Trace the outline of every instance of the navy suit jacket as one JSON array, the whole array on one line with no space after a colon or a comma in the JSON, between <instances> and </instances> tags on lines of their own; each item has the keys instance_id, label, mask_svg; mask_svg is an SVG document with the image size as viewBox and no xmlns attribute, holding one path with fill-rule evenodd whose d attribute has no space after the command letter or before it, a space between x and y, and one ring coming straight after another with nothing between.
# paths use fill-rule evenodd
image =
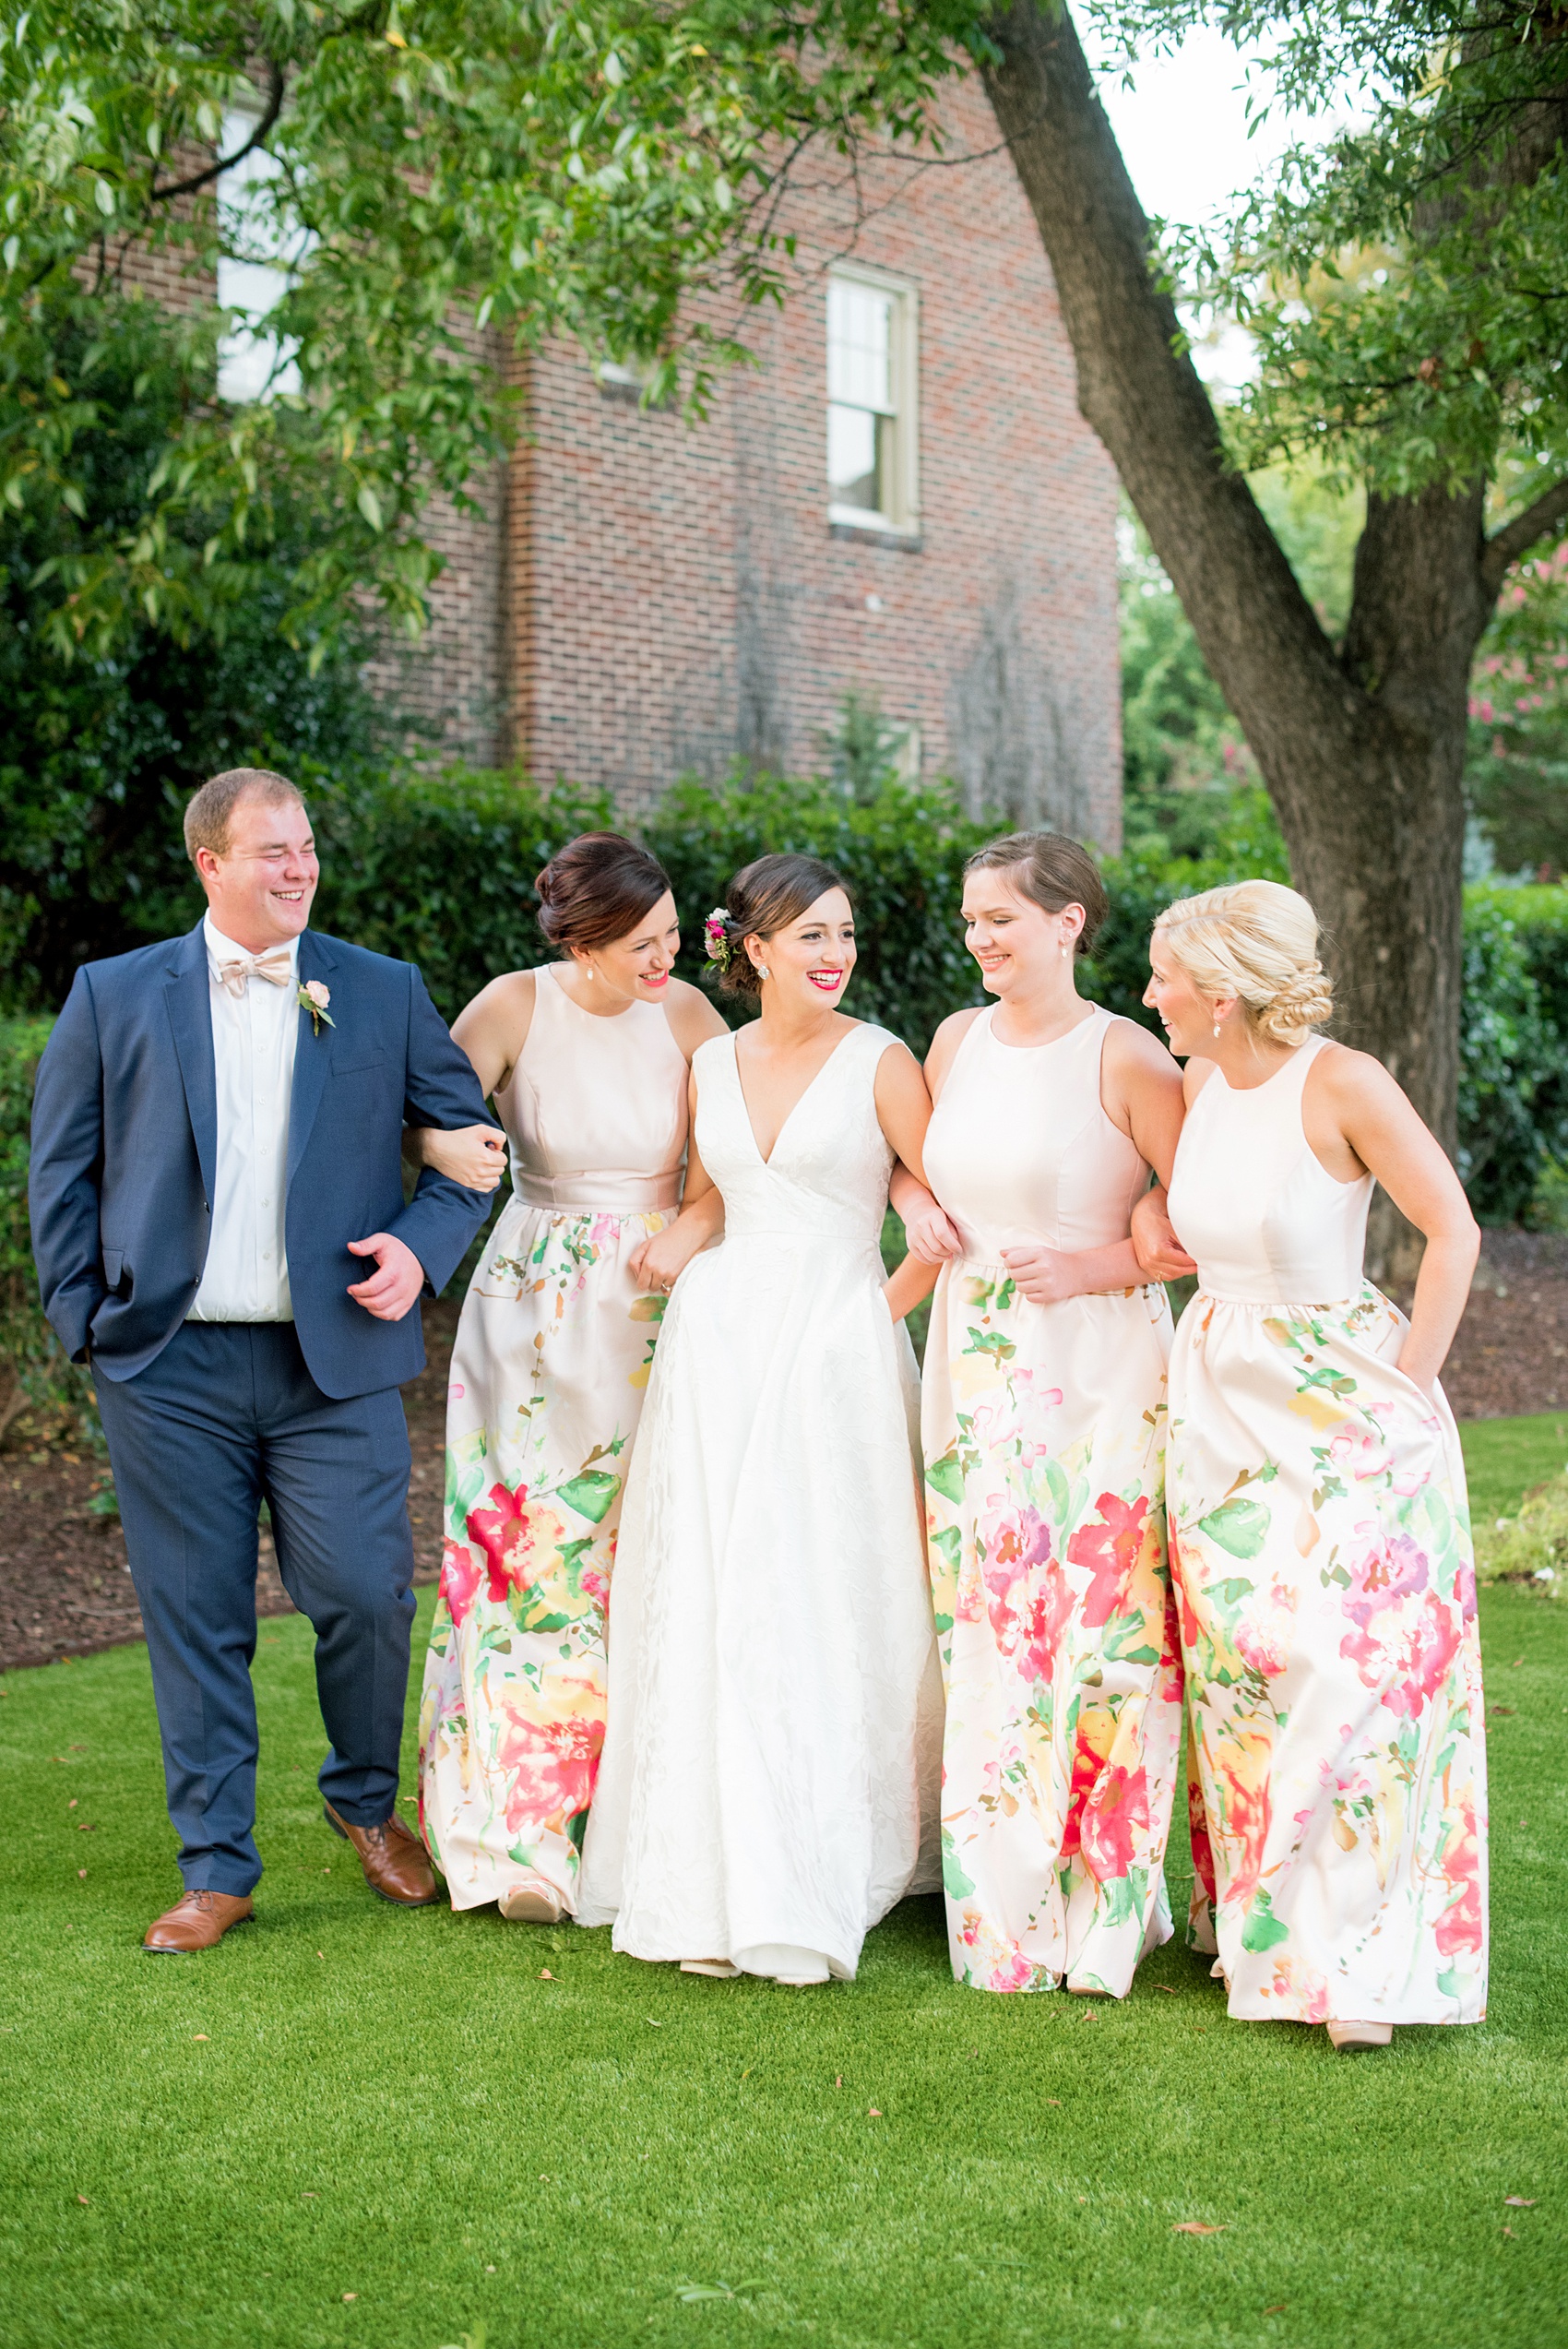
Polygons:
<instances>
[{"instance_id":1,"label":"navy suit jacket","mask_svg":"<svg viewBox=\"0 0 1568 2349\"><path fill-rule=\"evenodd\" d=\"M114 1382L132 1378L157 1356L186 1317L206 1266L217 1152L216 1082L207 947L201 924L184 937L81 966L37 1071L29 1190L34 1253L45 1311L68 1355ZM330 990L330 1028L300 1008L287 1165L286 1247L297 1338L315 1385L338 1401L382 1389L416 1377L425 1360L418 1306L398 1323L379 1322L345 1294L375 1267L349 1254L345 1243L386 1230L410 1246L438 1294L488 1212L489 1199L426 1169L405 1206L400 1144L405 1123L451 1128L490 1120L473 1068L434 1008L417 968L307 930L299 941L299 983L321 979Z\"/></svg>"}]
</instances>

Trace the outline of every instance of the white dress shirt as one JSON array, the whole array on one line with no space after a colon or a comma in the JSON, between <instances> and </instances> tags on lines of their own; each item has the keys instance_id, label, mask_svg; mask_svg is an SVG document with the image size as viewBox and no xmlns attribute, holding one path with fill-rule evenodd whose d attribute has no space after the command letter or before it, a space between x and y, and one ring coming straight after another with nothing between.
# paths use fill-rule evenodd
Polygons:
<instances>
[{"instance_id":1,"label":"white dress shirt","mask_svg":"<svg viewBox=\"0 0 1568 2349\"><path fill-rule=\"evenodd\" d=\"M217 929L209 913L203 922L208 964L216 1084L217 1149L209 1243L203 1276L187 1318L203 1322L290 1322L293 1318L285 1246L286 1174L292 1083L300 1019L297 939L289 945L290 979L283 987L254 975L237 997L221 984L219 967L225 961L255 960Z\"/></svg>"}]
</instances>

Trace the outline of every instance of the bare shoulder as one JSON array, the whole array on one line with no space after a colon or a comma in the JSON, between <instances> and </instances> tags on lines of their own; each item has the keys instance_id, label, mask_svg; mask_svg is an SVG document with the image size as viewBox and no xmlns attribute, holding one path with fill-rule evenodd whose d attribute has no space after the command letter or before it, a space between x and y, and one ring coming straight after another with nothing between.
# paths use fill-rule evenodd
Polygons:
<instances>
[{"instance_id":1,"label":"bare shoulder","mask_svg":"<svg viewBox=\"0 0 1568 2349\"><path fill-rule=\"evenodd\" d=\"M926 1055L925 1071L933 1094L944 1079L966 1035L988 1007L969 1007L949 1015L938 1025Z\"/></svg>"},{"instance_id":2,"label":"bare shoulder","mask_svg":"<svg viewBox=\"0 0 1568 2349\"><path fill-rule=\"evenodd\" d=\"M1194 1056L1186 1062L1182 1074L1183 1096L1186 1107L1190 1109L1205 1086L1218 1072L1218 1064Z\"/></svg>"},{"instance_id":3,"label":"bare shoulder","mask_svg":"<svg viewBox=\"0 0 1568 2349\"><path fill-rule=\"evenodd\" d=\"M1144 1075L1164 1075L1175 1079L1181 1072L1164 1043L1145 1026L1123 1015L1113 1015L1101 1049L1108 1072L1118 1079Z\"/></svg>"},{"instance_id":4,"label":"bare shoulder","mask_svg":"<svg viewBox=\"0 0 1568 2349\"><path fill-rule=\"evenodd\" d=\"M503 973L491 980L459 1014L457 1025L481 1027L489 1033L518 1031L518 1041L527 1034L536 999L536 973L531 969Z\"/></svg>"},{"instance_id":5,"label":"bare shoulder","mask_svg":"<svg viewBox=\"0 0 1568 2349\"><path fill-rule=\"evenodd\" d=\"M673 1039L689 1063L699 1045L728 1031L723 1019L704 991L691 984L672 977L669 982L669 994L664 1008Z\"/></svg>"},{"instance_id":6,"label":"bare shoulder","mask_svg":"<svg viewBox=\"0 0 1568 2349\"><path fill-rule=\"evenodd\" d=\"M1382 1062L1373 1055L1341 1043L1326 1041L1306 1073L1303 1098L1310 1095L1341 1112L1406 1099L1402 1090Z\"/></svg>"}]
</instances>

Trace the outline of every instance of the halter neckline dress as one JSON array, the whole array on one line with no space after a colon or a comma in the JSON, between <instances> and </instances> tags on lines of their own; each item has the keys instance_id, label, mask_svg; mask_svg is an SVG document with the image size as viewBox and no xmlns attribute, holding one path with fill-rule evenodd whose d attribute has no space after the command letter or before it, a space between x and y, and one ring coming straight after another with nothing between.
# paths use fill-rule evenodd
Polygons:
<instances>
[{"instance_id":1,"label":"halter neckline dress","mask_svg":"<svg viewBox=\"0 0 1568 2349\"><path fill-rule=\"evenodd\" d=\"M1178 1149L1169 1210L1202 1284L1178 1328L1170 1367L1170 1507L1189 1709L1189 1772L1196 1876L1190 1938L1217 1955L1233 2016L1306 2022L1470 2023L1484 2017L1487 1969L1485 1750L1480 1663L1465 1477L1456 1428L1441 1389L1431 1397L1397 1367L1406 1318L1361 1273L1371 1177L1341 1185L1321 1165L1305 1137L1304 1086L1325 1041L1312 1039L1256 1089L1233 1091L1217 1069L1192 1103Z\"/></svg>"},{"instance_id":2,"label":"halter neckline dress","mask_svg":"<svg viewBox=\"0 0 1568 2349\"><path fill-rule=\"evenodd\" d=\"M512 1143L513 1192L486 1242L463 1306L448 1388L444 1561L420 1716L421 1825L457 1909L492 1902L529 1872L545 1877L570 1909L576 1902L581 1848L605 1727L604 1618L626 1473L665 1299L641 1293L626 1268L634 1248L670 1219L678 1205L687 1127L687 1065L661 1007L636 1002L612 1018L588 1013L570 997L557 965L537 969L531 1024L512 1079L493 1103Z\"/></svg>"},{"instance_id":3,"label":"halter neckline dress","mask_svg":"<svg viewBox=\"0 0 1568 2349\"><path fill-rule=\"evenodd\" d=\"M992 1007L968 1025L940 1093L923 1151L928 1182L958 1229L964 1253L940 1275L926 1350L922 1417L930 1562L947 1697L942 1832L950 1952L957 1980L993 1992L1073 1988L1124 1997L1142 1952L1171 1934L1163 1868L1180 1747L1181 1689L1164 1539L1165 1369L1171 1318L1158 1286L1035 1304L1021 1295L1000 1251L1028 1241L1070 1252L1123 1241L1149 1169L1101 1105L1101 1061L1113 1016L1095 1007L1069 1032L1040 1047L1008 1048L994 1037Z\"/></svg>"}]
</instances>

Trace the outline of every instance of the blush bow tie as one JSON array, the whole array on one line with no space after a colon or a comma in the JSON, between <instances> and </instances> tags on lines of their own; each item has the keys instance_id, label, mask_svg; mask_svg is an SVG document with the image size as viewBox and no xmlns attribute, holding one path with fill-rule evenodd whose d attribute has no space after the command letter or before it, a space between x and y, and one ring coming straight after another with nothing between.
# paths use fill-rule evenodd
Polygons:
<instances>
[{"instance_id":1,"label":"blush bow tie","mask_svg":"<svg viewBox=\"0 0 1568 2349\"><path fill-rule=\"evenodd\" d=\"M220 983L235 998L244 997L249 978L255 975L279 988L288 985L291 975L291 959L288 948L279 948L261 957L238 959L225 961L219 966Z\"/></svg>"}]
</instances>

